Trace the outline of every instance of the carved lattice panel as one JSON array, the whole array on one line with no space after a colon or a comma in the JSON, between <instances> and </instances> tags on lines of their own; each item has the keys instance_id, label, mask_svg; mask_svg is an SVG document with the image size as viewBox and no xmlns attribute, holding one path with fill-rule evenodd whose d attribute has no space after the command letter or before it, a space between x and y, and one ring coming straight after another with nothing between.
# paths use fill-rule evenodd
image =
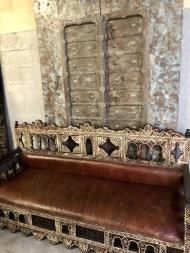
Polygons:
<instances>
[{"instance_id":1,"label":"carved lattice panel","mask_svg":"<svg viewBox=\"0 0 190 253\"><path fill-rule=\"evenodd\" d=\"M57 127L54 125L49 125L40 121L36 121L31 124L24 123L16 126L15 130L16 134L17 145L22 149L31 152L55 155L77 157L81 157L89 159L110 160L116 160L128 163L142 163L167 166L180 166L189 161L189 142L190 140L183 135L172 130L162 131L149 125L137 130L126 128L127 129L117 131L106 128L97 128L88 124L84 124L79 127L70 126L66 128ZM134 148L136 151L136 155L133 155ZM132 147L128 150L131 143ZM22 138L20 141L21 135L22 132Z\"/></svg>"},{"instance_id":2,"label":"carved lattice panel","mask_svg":"<svg viewBox=\"0 0 190 253\"><path fill-rule=\"evenodd\" d=\"M107 137L99 137L98 140L98 156L107 157L121 157L121 139L117 138Z\"/></svg>"},{"instance_id":3,"label":"carved lattice panel","mask_svg":"<svg viewBox=\"0 0 190 253\"><path fill-rule=\"evenodd\" d=\"M189 161L189 152L187 143L185 141L181 142L180 143L178 138L175 139L173 139L171 146L171 160L172 162L176 162L180 161L179 162L183 161L184 157L187 157Z\"/></svg>"},{"instance_id":4,"label":"carved lattice panel","mask_svg":"<svg viewBox=\"0 0 190 253\"><path fill-rule=\"evenodd\" d=\"M150 162L163 162L167 164L171 163L170 162L170 156L168 153L168 151L170 147L170 142L167 140L157 140L156 144L154 139L144 139L146 138L139 140L138 137L135 141L135 139L126 138L125 142L126 144L126 158L128 161L139 160L143 161L145 163L152 161Z\"/></svg>"},{"instance_id":5,"label":"carved lattice panel","mask_svg":"<svg viewBox=\"0 0 190 253\"><path fill-rule=\"evenodd\" d=\"M57 136L57 135L52 134L48 134L48 135L44 133L38 134L40 133L31 133L30 135L29 133L30 145L31 149L35 151L39 151L40 150L44 151L57 152L59 151Z\"/></svg>"},{"instance_id":6,"label":"carved lattice panel","mask_svg":"<svg viewBox=\"0 0 190 253\"><path fill-rule=\"evenodd\" d=\"M61 135L61 151L64 153L70 153L77 154L81 154L80 136L79 138L79 136L67 135Z\"/></svg>"},{"instance_id":7,"label":"carved lattice panel","mask_svg":"<svg viewBox=\"0 0 190 253\"><path fill-rule=\"evenodd\" d=\"M18 146L22 148L26 148L26 142L27 144L26 137L26 133L23 133L23 131L19 131L16 137L16 142Z\"/></svg>"}]
</instances>

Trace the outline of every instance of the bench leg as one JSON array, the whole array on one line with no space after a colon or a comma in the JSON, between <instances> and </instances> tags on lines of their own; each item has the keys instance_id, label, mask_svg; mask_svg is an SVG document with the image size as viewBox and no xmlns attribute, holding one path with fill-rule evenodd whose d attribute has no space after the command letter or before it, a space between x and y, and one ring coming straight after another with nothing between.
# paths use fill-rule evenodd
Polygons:
<instances>
[{"instance_id":1,"label":"bench leg","mask_svg":"<svg viewBox=\"0 0 190 253\"><path fill-rule=\"evenodd\" d=\"M186 207L185 210L184 225L184 243L185 245L184 244L185 248L184 249L185 253L190 253L190 208Z\"/></svg>"}]
</instances>

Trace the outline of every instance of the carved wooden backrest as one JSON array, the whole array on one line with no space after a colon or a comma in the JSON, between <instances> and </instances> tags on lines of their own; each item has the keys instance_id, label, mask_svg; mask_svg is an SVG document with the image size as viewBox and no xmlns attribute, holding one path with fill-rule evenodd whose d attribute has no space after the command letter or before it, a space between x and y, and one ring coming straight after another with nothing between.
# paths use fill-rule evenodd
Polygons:
<instances>
[{"instance_id":1,"label":"carved wooden backrest","mask_svg":"<svg viewBox=\"0 0 190 253\"><path fill-rule=\"evenodd\" d=\"M70 126L66 128L63 128L48 124L38 120L30 124L27 123L17 124L15 128L17 145L22 149L28 152L66 157L75 157L89 159L120 161L126 163L137 163L154 164L172 166L179 166L184 163L188 163L190 148L190 139L185 138L182 134L172 131L173 130L162 131L147 124L143 129L136 130L126 129L117 131L106 128L96 128L87 123L84 124L77 127Z\"/></svg>"}]
</instances>

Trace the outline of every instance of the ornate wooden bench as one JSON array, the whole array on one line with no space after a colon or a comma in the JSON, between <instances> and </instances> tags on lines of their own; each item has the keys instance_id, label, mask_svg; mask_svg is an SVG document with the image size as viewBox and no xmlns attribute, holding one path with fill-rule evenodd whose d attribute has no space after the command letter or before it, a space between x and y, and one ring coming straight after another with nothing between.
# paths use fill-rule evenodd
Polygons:
<instances>
[{"instance_id":1,"label":"ornate wooden bench","mask_svg":"<svg viewBox=\"0 0 190 253\"><path fill-rule=\"evenodd\" d=\"M190 147L190 141L181 134L171 131L161 131L148 125L139 130L132 130L128 129L116 131L105 128L95 128L87 123L79 127L72 127L62 128L37 121L31 124L16 124L15 130L17 143L19 150L13 154L10 159L6 157L0 166L0 179L5 183L0 185L0 228L8 227L14 232L19 230L26 235L32 234L38 239L48 238L52 243L62 242L66 246L71 248L77 246L84 252L123 252L130 251L142 253L176 253L189 252L190 246L190 180L188 164Z\"/></svg>"}]
</instances>

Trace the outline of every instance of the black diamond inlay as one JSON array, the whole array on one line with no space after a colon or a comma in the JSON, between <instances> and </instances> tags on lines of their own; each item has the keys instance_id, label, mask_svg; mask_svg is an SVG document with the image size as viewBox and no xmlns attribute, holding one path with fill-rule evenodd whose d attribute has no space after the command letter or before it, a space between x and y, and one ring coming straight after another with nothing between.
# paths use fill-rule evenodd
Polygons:
<instances>
[{"instance_id":1,"label":"black diamond inlay","mask_svg":"<svg viewBox=\"0 0 190 253\"><path fill-rule=\"evenodd\" d=\"M183 154L183 151L180 149L179 144L180 143L175 143L175 147L171 152L172 155L174 156L175 162L178 162L179 157Z\"/></svg>"},{"instance_id":2,"label":"black diamond inlay","mask_svg":"<svg viewBox=\"0 0 190 253\"><path fill-rule=\"evenodd\" d=\"M75 148L76 147L80 145L74 141L70 135L67 140L64 142L63 141L63 145L64 145L71 151L69 152L73 152L73 151Z\"/></svg>"},{"instance_id":3,"label":"black diamond inlay","mask_svg":"<svg viewBox=\"0 0 190 253\"><path fill-rule=\"evenodd\" d=\"M112 143L108 137L106 140L107 141L98 147L102 148L108 155L109 156L111 156L112 152L114 152L114 151L119 149L119 147Z\"/></svg>"}]
</instances>

